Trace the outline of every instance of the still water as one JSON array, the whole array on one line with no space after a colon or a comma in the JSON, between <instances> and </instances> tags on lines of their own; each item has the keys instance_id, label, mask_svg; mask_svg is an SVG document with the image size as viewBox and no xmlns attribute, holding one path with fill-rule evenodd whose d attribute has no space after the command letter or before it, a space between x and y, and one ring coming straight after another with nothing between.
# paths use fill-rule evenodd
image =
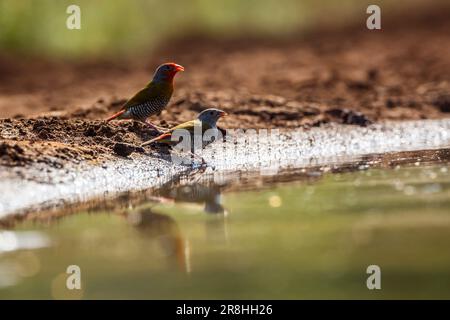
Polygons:
<instances>
[{"instance_id":1,"label":"still water","mask_svg":"<svg viewBox=\"0 0 450 320\"><path fill-rule=\"evenodd\" d=\"M224 179L207 179L191 177L175 181L162 188L137 197L125 196L94 206L41 213L21 221L5 224L0 231L0 298L88 299L101 298L175 299L254 298L268 299L329 298L359 298L370 299L393 298L450 298L450 170L447 159L411 163L399 156L375 162L359 163L348 166L293 170L265 180L257 175ZM378 265L381 269L381 290L368 290L366 283L368 276L366 270L369 265ZM66 269L71 265L79 266L81 273L81 290L68 290Z\"/></svg>"}]
</instances>

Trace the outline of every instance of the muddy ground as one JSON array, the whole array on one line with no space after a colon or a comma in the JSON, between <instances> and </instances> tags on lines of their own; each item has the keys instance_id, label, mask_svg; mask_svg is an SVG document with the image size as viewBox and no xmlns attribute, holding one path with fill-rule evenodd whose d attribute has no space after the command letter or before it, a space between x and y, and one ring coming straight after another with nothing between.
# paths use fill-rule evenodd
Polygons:
<instances>
[{"instance_id":1,"label":"muddy ground","mask_svg":"<svg viewBox=\"0 0 450 320\"><path fill-rule=\"evenodd\" d=\"M199 111L212 106L221 108L231 115L220 122L223 128L307 128L331 122L364 126L381 120L432 119L450 116L450 17L448 11L431 12L385 20L381 31L367 31L363 20L357 26L317 31L311 34L275 40L249 39L217 40L193 37L172 41L154 53L138 58L68 62L0 53L0 103L1 119L0 164L3 168L29 166L37 162L60 168L66 164L87 161L100 162L143 150L126 146L139 144L154 134L141 124L129 122L106 123L102 120L119 109L126 99L148 82L156 66L165 61L174 61L186 67L185 73L177 75L175 93L169 105L159 118L153 119L156 124L167 127L194 118Z\"/></svg>"}]
</instances>

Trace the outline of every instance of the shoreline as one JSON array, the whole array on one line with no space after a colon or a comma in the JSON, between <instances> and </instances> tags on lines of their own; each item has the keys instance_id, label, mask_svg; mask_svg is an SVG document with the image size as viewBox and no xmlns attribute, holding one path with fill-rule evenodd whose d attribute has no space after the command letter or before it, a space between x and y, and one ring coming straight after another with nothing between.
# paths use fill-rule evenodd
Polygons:
<instances>
[{"instance_id":1,"label":"shoreline","mask_svg":"<svg viewBox=\"0 0 450 320\"><path fill-rule=\"evenodd\" d=\"M450 119L437 120L408 121L398 122L386 122L363 127L339 125L334 124L302 131L288 131L281 134L281 139L274 144L268 139L259 139L257 143L237 145L221 154L225 150L219 145L212 145L205 149L202 155L210 166L202 175L225 175L240 172L258 172L265 176L275 175L281 170L331 165L353 160L372 154L442 148L450 146ZM172 165L167 158L153 157L148 154L135 153L129 158L123 158L95 164L84 162L69 165L62 168L49 168L42 164L19 168L21 176L11 170L1 172L0 188L5 191L0 194L0 219L13 215L23 214L45 208L58 207L62 205L88 201L100 197L111 197L126 192L143 190L160 186L183 174L195 174L196 168L179 165Z\"/></svg>"}]
</instances>

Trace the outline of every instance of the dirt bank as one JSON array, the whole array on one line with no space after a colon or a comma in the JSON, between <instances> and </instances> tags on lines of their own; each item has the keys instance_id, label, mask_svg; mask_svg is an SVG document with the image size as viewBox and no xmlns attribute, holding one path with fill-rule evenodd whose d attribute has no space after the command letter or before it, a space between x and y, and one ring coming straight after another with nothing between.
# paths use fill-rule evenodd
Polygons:
<instances>
[{"instance_id":1,"label":"dirt bank","mask_svg":"<svg viewBox=\"0 0 450 320\"><path fill-rule=\"evenodd\" d=\"M54 156L46 155L47 159L57 159L56 163L40 162L33 162L31 166L9 168L0 172L0 217L15 213L20 214L27 213L45 208L51 208L104 197L110 198L125 192L153 189L157 189L182 175L195 181L211 175L214 181L231 178L241 174L251 173L262 176L278 176L282 170L299 170L320 167L326 172L340 164L350 162L359 162L374 154L431 149L430 154L436 153L437 157L445 156L434 150L450 146L450 119L432 120L392 122L365 127L329 124L307 130L294 130L281 132L275 140L272 135L259 136L257 140L250 143L229 141L223 145L216 143L205 149L202 155L210 166L204 170L196 170L193 166L172 163L170 157L154 150L152 154L133 153L128 158L115 156L112 160L105 160L100 163L96 160L82 161L77 159L77 154L62 160ZM429 157L424 155L415 159L414 163L421 163ZM53 149L58 150L61 146L53 145ZM111 156L97 155L103 159ZM363 170L366 165L361 164Z\"/></svg>"},{"instance_id":2,"label":"dirt bank","mask_svg":"<svg viewBox=\"0 0 450 320\"><path fill-rule=\"evenodd\" d=\"M368 31L363 24L345 29L322 31L309 35L276 40L244 39L238 40L213 40L196 37L172 42L149 57L123 61L100 61L66 62L0 55L0 111L4 119L0 121L0 165L9 167L28 166L38 162L61 168L66 162L103 161L126 155L133 151L143 151L129 146L150 138L152 133L138 123L107 124L100 120L118 109L127 98L148 81L155 67L163 61L174 60L186 67L186 72L177 76L175 94L168 108L155 123L166 127L192 118L201 110L210 106L220 107L232 115L221 123L225 128L302 127L307 128L331 122L364 126L381 120L428 119L448 117L450 110L450 43L448 35L450 20L447 11L422 13L420 18L412 16L384 21L383 31Z\"/></svg>"}]
</instances>

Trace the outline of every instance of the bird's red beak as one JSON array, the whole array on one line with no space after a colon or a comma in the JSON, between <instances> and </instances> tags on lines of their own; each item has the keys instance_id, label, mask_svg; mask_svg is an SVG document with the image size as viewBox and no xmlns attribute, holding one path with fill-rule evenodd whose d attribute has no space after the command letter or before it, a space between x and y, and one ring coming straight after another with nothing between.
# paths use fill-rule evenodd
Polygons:
<instances>
[{"instance_id":1,"label":"bird's red beak","mask_svg":"<svg viewBox=\"0 0 450 320\"><path fill-rule=\"evenodd\" d=\"M180 65L176 64L174 64L174 65L176 72L183 71L184 71L184 67Z\"/></svg>"},{"instance_id":2,"label":"bird's red beak","mask_svg":"<svg viewBox=\"0 0 450 320\"><path fill-rule=\"evenodd\" d=\"M220 113L220 117L224 117L228 115L229 114L223 111Z\"/></svg>"}]
</instances>

